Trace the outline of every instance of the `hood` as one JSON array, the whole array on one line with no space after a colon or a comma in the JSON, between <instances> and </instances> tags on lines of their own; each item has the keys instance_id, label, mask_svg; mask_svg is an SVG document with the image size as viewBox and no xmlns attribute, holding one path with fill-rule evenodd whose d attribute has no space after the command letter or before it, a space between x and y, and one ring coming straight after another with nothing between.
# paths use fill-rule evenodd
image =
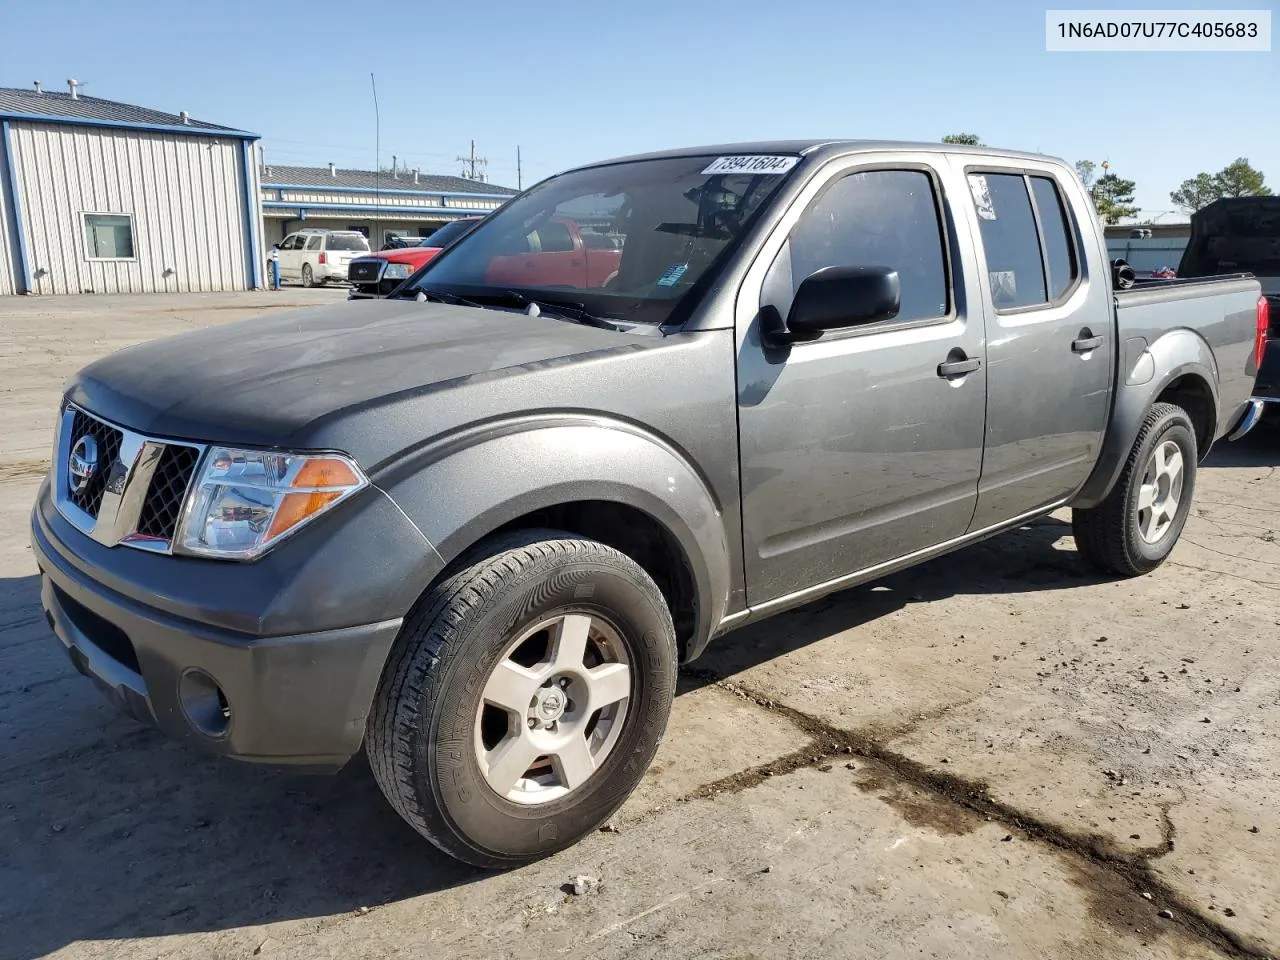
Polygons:
<instances>
[{"instance_id":1,"label":"hood","mask_svg":"<svg viewBox=\"0 0 1280 960\"><path fill-rule=\"evenodd\" d=\"M381 251L365 255L361 259L373 258L384 259L389 262L410 264L416 267L426 263L436 255L443 248L435 247L423 247L419 246Z\"/></svg>"},{"instance_id":2,"label":"hood","mask_svg":"<svg viewBox=\"0 0 1280 960\"><path fill-rule=\"evenodd\" d=\"M394 402L396 398L480 378L510 376L532 365L634 349L637 338L621 333L508 311L396 300L377 300L284 312L155 341L116 352L84 368L68 385L71 400L104 418L153 436L261 446L305 446L308 427L352 408Z\"/></svg>"}]
</instances>

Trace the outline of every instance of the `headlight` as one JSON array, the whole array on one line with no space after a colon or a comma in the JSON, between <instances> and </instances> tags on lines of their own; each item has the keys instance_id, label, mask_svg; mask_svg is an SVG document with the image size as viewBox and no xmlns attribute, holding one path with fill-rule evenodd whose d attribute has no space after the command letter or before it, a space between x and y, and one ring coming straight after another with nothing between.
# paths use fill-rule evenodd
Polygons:
<instances>
[{"instance_id":1,"label":"headlight","mask_svg":"<svg viewBox=\"0 0 1280 960\"><path fill-rule=\"evenodd\" d=\"M401 280L405 279L411 275L412 271L411 267L407 264L399 263L389 263L386 267L383 274L383 279L394 280Z\"/></svg>"},{"instance_id":2,"label":"headlight","mask_svg":"<svg viewBox=\"0 0 1280 960\"><path fill-rule=\"evenodd\" d=\"M368 481L353 460L338 454L295 454L211 447L191 490L175 547L182 553L233 559L252 559L282 539L368 485Z\"/></svg>"}]
</instances>

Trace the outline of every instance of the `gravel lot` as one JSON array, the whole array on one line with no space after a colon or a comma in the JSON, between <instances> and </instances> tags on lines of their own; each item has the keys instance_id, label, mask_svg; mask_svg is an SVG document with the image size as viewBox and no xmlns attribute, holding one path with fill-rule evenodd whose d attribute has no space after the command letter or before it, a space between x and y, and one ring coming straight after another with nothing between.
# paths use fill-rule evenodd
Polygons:
<instances>
[{"instance_id":1,"label":"gravel lot","mask_svg":"<svg viewBox=\"0 0 1280 960\"><path fill-rule=\"evenodd\" d=\"M652 771L609 829L556 857L508 875L478 873L441 857L390 812L360 761L335 778L309 777L210 759L173 744L116 713L61 655L42 618L26 520L46 459L61 382L88 360L122 346L287 305L330 302L346 291L295 290L251 295L0 300L0 957L766 957L1259 957L1280 953L1280 544L1280 430L1267 423L1244 441L1219 448L1200 477L1194 514L1170 563L1141 581L1101 582L1080 568L1063 514L871 586L850 591L722 639L685 674L667 739ZM578 873L603 878L599 889L578 897L561 889Z\"/></svg>"}]
</instances>

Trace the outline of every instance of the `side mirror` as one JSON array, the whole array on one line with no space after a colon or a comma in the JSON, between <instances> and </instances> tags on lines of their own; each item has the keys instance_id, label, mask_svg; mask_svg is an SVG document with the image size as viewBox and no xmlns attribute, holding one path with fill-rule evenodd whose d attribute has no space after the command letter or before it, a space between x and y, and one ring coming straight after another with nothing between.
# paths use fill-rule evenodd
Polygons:
<instances>
[{"instance_id":1,"label":"side mirror","mask_svg":"<svg viewBox=\"0 0 1280 960\"><path fill-rule=\"evenodd\" d=\"M897 271L887 267L869 266L830 266L816 271L802 282L793 299L789 314L781 331L775 321L773 330L768 331L770 339L780 344L817 339L823 332L885 321L898 315L901 303L900 281Z\"/></svg>"}]
</instances>

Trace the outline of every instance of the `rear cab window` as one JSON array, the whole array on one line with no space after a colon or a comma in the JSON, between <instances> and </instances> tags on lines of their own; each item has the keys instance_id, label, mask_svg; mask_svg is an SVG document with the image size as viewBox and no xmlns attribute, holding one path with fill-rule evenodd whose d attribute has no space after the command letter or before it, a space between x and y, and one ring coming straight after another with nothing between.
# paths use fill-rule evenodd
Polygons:
<instances>
[{"instance_id":1,"label":"rear cab window","mask_svg":"<svg viewBox=\"0 0 1280 960\"><path fill-rule=\"evenodd\" d=\"M978 215L979 228L988 274L992 303L997 312L1043 308L1058 303L1070 293L1079 279L1079 255L1063 199L1055 181L1048 176L1018 172L973 171L967 174L971 197Z\"/></svg>"}]
</instances>

